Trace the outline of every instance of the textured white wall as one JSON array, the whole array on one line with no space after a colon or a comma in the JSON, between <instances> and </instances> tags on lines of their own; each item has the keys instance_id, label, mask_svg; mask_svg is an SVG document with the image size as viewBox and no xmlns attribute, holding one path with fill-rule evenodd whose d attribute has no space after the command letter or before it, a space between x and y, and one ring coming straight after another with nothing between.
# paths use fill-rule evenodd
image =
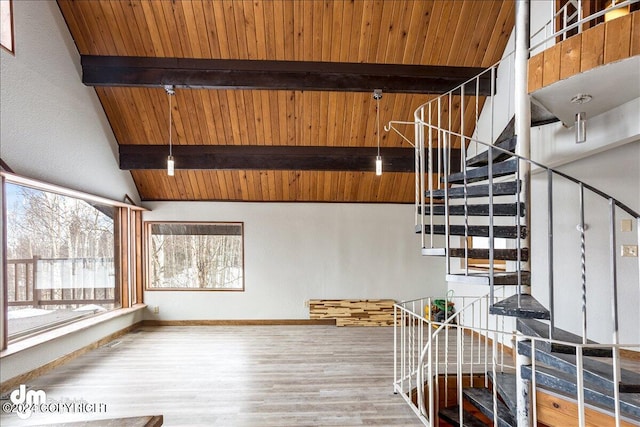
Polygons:
<instances>
[{"instance_id":1,"label":"textured white wall","mask_svg":"<svg viewBox=\"0 0 640 427\"><path fill-rule=\"evenodd\" d=\"M116 158L116 142L94 90L81 84L79 55L56 3L52 1L21 0L13 2L15 38L15 56L0 48L0 157L18 174L121 201L126 193L137 201L138 194L129 172L119 170ZM2 359L1 380L5 380L33 369L102 338L140 320L140 315L131 314Z\"/></svg>"},{"instance_id":2,"label":"textured white wall","mask_svg":"<svg viewBox=\"0 0 640 427\"><path fill-rule=\"evenodd\" d=\"M579 193L577 187L560 178L554 178L553 184L554 236L554 298L556 309L556 325L580 335L582 329L581 312L581 279L580 234L575 227L579 224ZM589 338L599 342L612 342L612 317L611 312L613 292L610 277L609 214L608 201L585 190L585 195L587 306L587 326ZM573 162L558 168L563 172L576 178L613 196L635 211L640 212L640 142L636 141ZM620 323L620 342L628 344L640 343L640 315L638 308L640 293L638 271L639 267L638 258L620 257L620 244L638 244L638 223L634 221L632 232L621 232L621 220L631 218L618 210L615 224L617 243L616 248L618 275L618 296ZM547 199L547 183L546 174L533 174L532 183L532 208L532 251L534 255L532 267L532 292L537 299L548 306L549 297L547 289L548 278Z\"/></svg>"},{"instance_id":3,"label":"textured white wall","mask_svg":"<svg viewBox=\"0 0 640 427\"><path fill-rule=\"evenodd\" d=\"M121 201L126 193L137 201L138 194L129 172L118 169L116 142L101 105L93 88L84 86L81 82L80 57L55 1L22 0L13 2L15 37L15 56L0 48L0 157L18 174Z\"/></svg>"},{"instance_id":4,"label":"textured white wall","mask_svg":"<svg viewBox=\"0 0 640 427\"><path fill-rule=\"evenodd\" d=\"M428 295L443 295L446 289L443 258L421 257L419 238L413 232L413 205L281 203L157 202L148 204L152 211L144 213L144 221L243 221L245 229L245 292L183 291L145 291L145 302L160 309L159 315L147 314L147 318L166 320L188 319L308 319L308 308L303 305L307 299L376 298L412 299Z\"/></svg>"}]
</instances>

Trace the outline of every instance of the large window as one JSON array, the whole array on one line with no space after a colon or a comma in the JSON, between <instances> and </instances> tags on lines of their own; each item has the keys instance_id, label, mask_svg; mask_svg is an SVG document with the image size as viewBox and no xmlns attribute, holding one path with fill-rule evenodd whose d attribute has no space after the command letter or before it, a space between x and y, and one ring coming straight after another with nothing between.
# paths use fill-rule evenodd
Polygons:
<instances>
[{"instance_id":1,"label":"large window","mask_svg":"<svg viewBox=\"0 0 640 427\"><path fill-rule=\"evenodd\" d=\"M166 223L150 222L146 224L147 242L147 289L154 290L166 289L195 290L244 290L243 253L243 223Z\"/></svg>"},{"instance_id":2,"label":"large window","mask_svg":"<svg viewBox=\"0 0 640 427\"><path fill-rule=\"evenodd\" d=\"M93 203L80 199L12 183L5 183L6 226L7 310L9 339L14 339L92 314L120 307L120 296L116 284L114 207Z\"/></svg>"},{"instance_id":3,"label":"large window","mask_svg":"<svg viewBox=\"0 0 640 427\"><path fill-rule=\"evenodd\" d=\"M5 349L8 343L114 309L131 307L142 302L141 258L142 208L131 204L114 201L0 171L2 217L3 265L2 319L7 326L7 334L0 327L0 348Z\"/></svg>"}]
</instances>

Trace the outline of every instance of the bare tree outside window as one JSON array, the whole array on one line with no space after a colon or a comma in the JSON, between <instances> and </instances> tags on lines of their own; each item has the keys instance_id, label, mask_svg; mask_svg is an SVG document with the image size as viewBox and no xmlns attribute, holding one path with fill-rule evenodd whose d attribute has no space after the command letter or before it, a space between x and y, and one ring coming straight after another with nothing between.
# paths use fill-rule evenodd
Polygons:
<instances>
[{"instance_id":1,"label":"bare tree outside window","mask_svg":"<svg viewBox=\"0 0 640 427\"><path fill-rule=\"evenodd\" d=\"M13 339L33 334L79 318L120 307L119 294L116 290L115 267L115 208L47 191L11 183L5 183L6 231L6 264L8 319L9 338Z\"/></svg>"},{"instance_id":2,"label":"bare tree outside window","mask_svg":"<svg viewBox=\"0 0 640 427\"><path fill-rule=\"evenodd\" d=\"M243 253L243 223L147 223L147 260L148 270L147 289L230 290L244 290Z\"/></svg>"}]
</instances>

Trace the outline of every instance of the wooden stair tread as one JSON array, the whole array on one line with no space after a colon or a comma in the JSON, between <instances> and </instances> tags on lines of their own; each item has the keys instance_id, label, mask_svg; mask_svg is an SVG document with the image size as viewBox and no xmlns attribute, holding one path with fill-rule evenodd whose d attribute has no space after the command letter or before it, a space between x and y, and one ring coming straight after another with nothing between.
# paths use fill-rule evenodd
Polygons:
<instances>
[{"instance_id":1,"label":"wooden stair tread","mask_svg":"<svg viewBox=\"0 0 640 427\"><path fill-rule=\"evenodd\" d=\"M470 236L489 237L489 226L477 225L469 225L465 232L465 225L449 225L449 234L459 236ZM525 226L520 226L520 234L518 237L518 230L517 226L493 226L494 238L505 238L514 239L519 237L524 238L527 234L527 230ZM433 233L437 235L444 235L446 230L445 226L439 224L437 225L433 225ZM431 225L425 225L425 233L430 234L432 229ZM418 228L415 233L420 233L420 228Z\"/></svg>"},{"instance_id":2,"label":"wooden stair tread","mask_svg":"<svg viewBox=\"0 0 640 427\"><path fill-rule=\"evenodd\" d=\"M483 166L488 164L489 155L487 150L467 160L467 166ZM517 136L512 136L510 138L493 145L496 147L501 148L508 151L508 152L513 153L516 147L517 143ZM492 156L494 164L504 160L509 159L511 155L502 151L498 150L493 150Z\"/></svg>"},{"instance_id":3,"label":"wooden stair tread","mask_svg":"<svg viewBox=\"0 0 640 427\"><path fill-rule=\"evenodd\" d=\"M538 387L542 387L556 391L576 398L577 392L575 374L571 375L561 371L541 366L536 366L536 382ZM586 381L583 387L584 397L585 401L589 403L611 411L613 410L615 401L613 396L613 392L608 392L596 387ZM633 417L640 420L640 394L634 393L621 393L619 396L619 402L620 412L625 415ZM532 380L532 370L531 366L522 366L522 376L526 379Z\"/></svg>"},{"instance_id":4,"label":"wooden stair tread","mask_svg":"<svg viewBox=\"0 0 640 427\"><path fill-rule=\"evenodd\" d=\"M522 271L519 273L517 272L500 272L494 273L494 285L500 286L505 285L518 285L518 275L520 274L522 285L530 285L530 271ZM446 276L446 280L449 281L485 285L489 285L490 281L488 272L482 272L478 273L472 273L467 275L463 274L450 274Z\"/></svg>"},{"instance_id":5,"label":"wooden stair tread","mask_svg":"<svg viewBox=\"0 0 640 427\"><path fill-rule=\"evenodd\" d=\"M516 172L517 168L517 159L509 159L509 160L498 163L492 165L492 174L494 178L505 176ZM467 169L466 176L467 183L471 183L489 179L488 178L488 165L484 166L471 169ZM462 184L465 180L465 172L459 172L447 176L447 182L450 184ZM444 182L445 178L441 177L441 182Z\"/></svg>"},{"instance_id":6,"label":"wooden stair tread","mask_svg":"<svg viewBox=\"0 0 640 427\"><path fill-rule=\"evenodd\" d=\"M478 259L489 259L489 249L480 249L478 248L468 249L466 253L464 248L450 248L449 252L451 257L464 258L467 254L469 258ZM494 249L494 260L508 260L517 261L518 249ZM527 261L529 254L528 248L522 248L520 251L520 261Z\"/></svg>"},{"instance_id":7,"label":"wooden stair tread","mask_svg":"<svg viewBox=\"0 0 640 427\"><path fill-rule=\"evenodd\" d=\"M492 314L509 316L514 317L529 318L549 320L550 316L549 310L547 309L532 296L527 294L516 294L490 306L490 313Z\"/></svg>"},{"instance_id":8,"label":"wooden stair tread","mask_svg":"<svg viewBox=\"0 0 640 427\"><path fill-rule=\"evenodd\" d=\"M461 426L459 416L459 406L456 405L452 407L441 409L438 414L440 418L444 419L447 422L455 426ZM463 420L462 427L486 427L485 423L466 410L463 410Z\"/></svg>"},{"instance_id":9,"label":"wooden stair tread","mask_svg":"<svg viewBox=\"0 0 640 427\"><path fill-rule=\"evenodd\" d=\"M462 390L465 398L481 411L485 415L492 420L494 419L493 408L493 397L492 392L484 388L467 388ZM498 425L501 427L515 427L516 423L514 418L508 408L502 402L498 401L497 403L498 415L497 413Z\"/></svg>"},{"instance_id":10,"label":"wooden stair tread","mask_svg":"<svg viewBox=\"0 0 640 427\"><path fill-rule=\"evenodd\" d=\"M521 183L518 181L510 181L506 182L492 183L493 192L493 196L515 195L521 187ZM478 185L470 185L466 186L466 198L485 197L489 196L489 184L482 184ZM459 199L465 197L465 187L463 186L448 188L447 195L449 199ZM424 196L428 198L441 199L445 198L445 189L439 189L432 192L426 191Z\"/></svg>"},{"instance_id":11,"label":"wooden stair tread","mask_svg":"<svg viewBox=\"0 0 640 427\"><path fill-rule=\"evenodd\" d=\"M597 387L605 390L612 393L614 388L613 377L613 369L612 365L587 357L583 357L583 365L584 379ZM552 368L566 373L571 375L575 375L576 369L576 356L572 354L558 353L548 352L536 345L536 360ZM620 381L617 387L621 393L640 393L640 374L626 369L620 369ZM531 356L532 352L532 345L528 342L524 341L519 344L518 353L524 355Z\"/></svg>"},{"instance_id":12,"label":"wooden stair tread","mask_svg":"<svg viewBox=\"0 0 640 427\"><path fill-rule=\"evenodd\" d=\"M518 203L513 203L501 204L493 203L493 212L494 216L508 216L513 217L518 215ZM467 204L467 214L470 216L489 216L489 204ZM465 205L449 205L449 215L453 215L457 216L461 215L465 215ZM434 215L445 215L445 208L444 204L434 204L433 209ZM520 202L520 216L524 216L525 212L525 207L524 203ZM427 204L425 207L425 215L429 215L431 211L431 207ZM419 215L422 211L421 207L417 207Z\"/></svg>"}]
</instances>

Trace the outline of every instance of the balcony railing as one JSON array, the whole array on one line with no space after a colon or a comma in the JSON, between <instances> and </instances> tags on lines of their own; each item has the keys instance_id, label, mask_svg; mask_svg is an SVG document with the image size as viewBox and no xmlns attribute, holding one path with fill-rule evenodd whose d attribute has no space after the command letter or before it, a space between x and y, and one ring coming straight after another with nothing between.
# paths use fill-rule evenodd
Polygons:
<instances>
[{"instance_id":1,"label":"balcony railing","mask_svg":"<svg viewBox=\"0 0 640 427\"><path fill-rule=\"evenodd\" d=\"M114 262L113 258L46 258L35 257L26 259L7 259L7 283L8 307L56 308L61 306L93 304L102 305L117 303L118 297L115 285Z\"/></svg>"},{"instance_id":2,"label":"balcony railing","mask_svg":"<svg viewBox=\"0 0 640 427\"><path fill-rule=\"evenodd\" d=\"M632 5L640 2L640 0L620 0L603 10L595 12L588 16L584 17L584 1L580 0L569 0L564 6L554 13L551 19L540 28L531 34L531 44L530 51L534 54L549 47L557 42L565 40L573 35L581 33L585 29L596 24L603 18L616 11L628 10ZM549 2L550 5L555 6L555 2Z\"/></svg>"}]
</instances>

